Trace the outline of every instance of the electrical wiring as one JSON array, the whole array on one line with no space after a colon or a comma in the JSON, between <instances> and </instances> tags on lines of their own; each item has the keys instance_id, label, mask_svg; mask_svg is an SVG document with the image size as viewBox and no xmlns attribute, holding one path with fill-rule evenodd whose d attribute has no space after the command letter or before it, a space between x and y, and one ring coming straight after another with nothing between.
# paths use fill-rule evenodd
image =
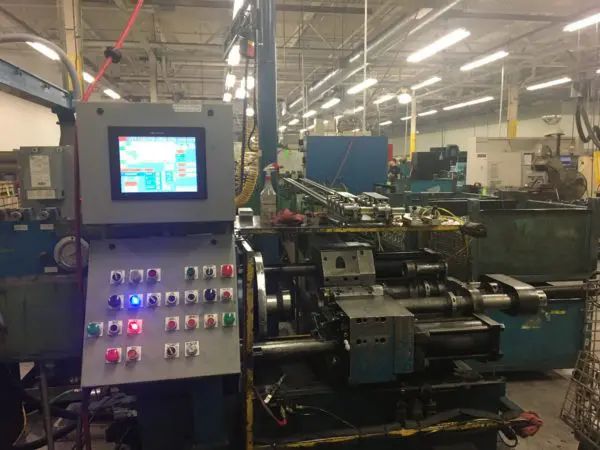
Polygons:
<instances>
[{"instance_id":1,"label":"electrical wiring","mask_svg":"<svg viewBox=\"0 0 600 450\"><path fill-rule=\"evenodd\" d=\"M355 430L359 435L360 433L359 428L328 410L318 407L302 405L296 405L296 410L302 410L319 412L327 415L331 417L341 423Z\"/></svg>"},{"instance_id":2,"label":"electrical wiring","mask_svg":"<svg viewBox=\"0 0 600 450\"><path fill-rule=\"evenodd\" d=\"M113 63L113 57L110 53L120 49L131 30L139 14L144 3L144 0L138 0L126 24L126 25L114 46L109 51L105 52L106 56L104 62L100 68L93 81L89 85L82 97L82 101L86 101L90 98L97 83L101 80L109 66Z\"/></svg>"},{"instance_id":3,"label":"electrical wiring","mask_svg":"<svg viewBox=\"0 0 600 450\"><path fill-rule=\"evenodd\" d=\"M274 421L281 427L286 426L287 424L287 420L286 418L280 419L276 417L269 407L264 401L262 397L258 391L256 387L254 387L254 390L256 397L263 408Z\"/></svg>"}]
</instances>

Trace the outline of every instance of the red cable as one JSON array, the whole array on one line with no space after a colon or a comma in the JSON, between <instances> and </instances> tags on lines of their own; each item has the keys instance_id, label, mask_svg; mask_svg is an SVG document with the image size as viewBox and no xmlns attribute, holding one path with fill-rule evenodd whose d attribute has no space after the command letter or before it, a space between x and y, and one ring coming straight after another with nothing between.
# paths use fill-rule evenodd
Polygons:
<instances>
[{"instance_id":1,"label":"red cable","mask_svg":"<svg viewBox=\"0 0 600 450\"><path fill-rule=\"evenodd\" d=\"M125 27L122 32L113 49L116 50L120 49L131 30L143 5L144 1L142 0L138 0ZM92 83L90 83L83 96L81 101L85 102L89 100L96 85L101 80L109 66L113 63L112 56L108 56L96 75Z\"/></svg>"}]
</instances>

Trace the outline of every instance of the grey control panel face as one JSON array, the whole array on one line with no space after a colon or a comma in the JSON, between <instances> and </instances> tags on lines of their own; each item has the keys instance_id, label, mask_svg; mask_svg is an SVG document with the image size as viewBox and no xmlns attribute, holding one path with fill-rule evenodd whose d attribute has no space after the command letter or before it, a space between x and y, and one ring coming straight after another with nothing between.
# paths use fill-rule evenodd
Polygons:
<instances>
[{"instance_id":1,"label":"grey control panel face","mask_svg":"<svg viewBox=\"0 0 600 450\"><path fill-rule=\"evenodd\" d=\"M231 374L240 372L238 309L234 246L232 234L92 241L90 251L82 366L82 386L87 387Z\"/></svg>"}]
</instances>

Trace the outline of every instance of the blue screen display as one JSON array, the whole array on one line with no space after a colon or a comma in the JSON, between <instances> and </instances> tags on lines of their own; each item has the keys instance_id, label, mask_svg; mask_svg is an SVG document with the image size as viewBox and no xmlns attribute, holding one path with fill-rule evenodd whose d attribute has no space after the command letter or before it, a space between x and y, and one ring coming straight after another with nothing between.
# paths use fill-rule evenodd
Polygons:
<instances>
[{"instance_id":1,"label":"blue screen display","mask_svg":"<svg viewBox=\"0 0 600 450\"><path fill-rule=\"evenodd\" d=\"M196 137L152 136L119 136L118 141L120 168L120 176L121 192L129 194L144 194L177 193L182 192L194 193L198 192L198 179Z\"/></svg>"}]
</instances>

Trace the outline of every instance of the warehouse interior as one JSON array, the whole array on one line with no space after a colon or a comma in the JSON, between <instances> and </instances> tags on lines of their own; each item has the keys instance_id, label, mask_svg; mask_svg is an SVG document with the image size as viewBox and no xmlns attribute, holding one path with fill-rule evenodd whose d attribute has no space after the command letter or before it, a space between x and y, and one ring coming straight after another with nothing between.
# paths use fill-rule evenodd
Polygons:
<instances>
[{"instance_id":1,"label":"warehouse interior","mask_svg":"<svg viewBox=\"0 0 600 450\"><path fill-rule=\"evenodd\" d=\"M593 0L0 0L0 443L0 450L239 450L325 448L348 449L489 450L509 448L579 450L600 449L600 348L600 281L598 267L600 228L600 6Z\"/></svg>"}]
</instances>

